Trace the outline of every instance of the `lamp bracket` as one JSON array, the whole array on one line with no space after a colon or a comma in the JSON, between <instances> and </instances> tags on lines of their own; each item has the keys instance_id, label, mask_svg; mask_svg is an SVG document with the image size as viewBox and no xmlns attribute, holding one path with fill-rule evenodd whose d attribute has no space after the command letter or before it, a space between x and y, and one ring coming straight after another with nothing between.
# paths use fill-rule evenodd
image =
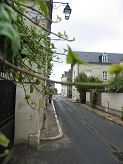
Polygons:
<instances>
[{"instance_id":1,"label":"lamp bracket","mask_svg":"<svg viewBox=\"0 0 123 164\"><path fill-rule=\"evenodd\" d=\"M70 3L57 2L53 2L53 4L52 8L55 9L56 9L63 5L68 4ZM57 5L58 4L60 5Z\"/></svg>"}]
</instances>

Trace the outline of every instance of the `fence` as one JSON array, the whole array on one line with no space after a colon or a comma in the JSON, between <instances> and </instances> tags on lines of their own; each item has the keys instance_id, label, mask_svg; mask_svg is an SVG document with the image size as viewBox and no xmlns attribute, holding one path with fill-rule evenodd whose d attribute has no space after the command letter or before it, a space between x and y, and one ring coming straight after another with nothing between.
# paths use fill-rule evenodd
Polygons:
<instances>
[{"instance_id":1,"label":"fence","mask_svg":"<svg viewBox=\"0 0 123 164\"><path fill-rule=\"evenodd\" d=\"M0 79L0 130L10 141L8 148L9 149L11 149L14 144L14 130L15 114L15 103L16 89L16 85L14 84L10 81L6 79ZM4 152L5 148L1 146L0 147L0 154ZM0 162L1 164L3 160L4 160L4 158L0 158Z\"/></svg>"}]
</instances>

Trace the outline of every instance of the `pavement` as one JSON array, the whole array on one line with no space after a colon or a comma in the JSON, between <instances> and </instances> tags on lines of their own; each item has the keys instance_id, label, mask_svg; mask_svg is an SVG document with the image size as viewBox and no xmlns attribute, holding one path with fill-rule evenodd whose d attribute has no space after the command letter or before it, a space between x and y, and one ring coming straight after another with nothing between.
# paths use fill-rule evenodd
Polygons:
<instances>
[{"instance_id":1,"label":"pavement","mask_svg":"<svg viewBox=\"0 0 123 164\"><path fill-rule=\"evenodd\" d=\"M46 116L45 127L42 131L41 138L41 143L47 141L51 141L60 139L63 135L62 129L59 122L55 109L53 101L52 102L52 103L47 105L47 109L45 110ZM28 145L24 145L20 144L22 145L17 145L12 149L14 149L11 154L11 158L10 158L9 162L4 163L4 164L8 163L9 164L17 164L15 163L22 164L40 164L40 159L38 158L40 155L40 149L41 145L39 146L39 150L35 150L29 147L26 146ZM79 104L86 110L88 110L95 113L96 114L104 118L114 122L122 126L123 126L123 121L118 117L114 116L110 114L91 107L85 104ZM71 100L72 102L72 99L68 99Z\"/></svg>"},{"instance_id":2,"label":"pavement","mask_svg":"<svg viewBox=\"0 0 123 164\"><path fill-rule=\"evenodd\" d=\"M41 136L41 140L45 140L43 141L49 140L47 141L51 140L55 140L61 138L63 135L63 133L58 119L57 116L54 105L53 100L51 104L48 103L47 108L45 111L46 115L45 127L42 131Z\"/></svg>"}]
</instances>

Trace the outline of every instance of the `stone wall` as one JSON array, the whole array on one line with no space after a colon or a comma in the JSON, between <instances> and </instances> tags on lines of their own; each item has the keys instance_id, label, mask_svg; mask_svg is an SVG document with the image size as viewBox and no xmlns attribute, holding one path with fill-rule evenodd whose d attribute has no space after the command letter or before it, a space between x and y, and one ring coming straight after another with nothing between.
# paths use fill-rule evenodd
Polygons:
<instances>
[{"instance_id":1,"label":"stone wall","mask_svg":"<svg viewBox=\"0 0 123 164\"><path fill-rule=\"evenodd\" d=\"M100 93L101 95L101 100L100 104L96 105L96 109L97 108L106 112L110 113L119 117L120 117L121 108L123 105L123 93L111 93L113 94L105 93ZM90 92L86 92L86 104L91 105L91 94Z\"/></svg>"}]
</instances>

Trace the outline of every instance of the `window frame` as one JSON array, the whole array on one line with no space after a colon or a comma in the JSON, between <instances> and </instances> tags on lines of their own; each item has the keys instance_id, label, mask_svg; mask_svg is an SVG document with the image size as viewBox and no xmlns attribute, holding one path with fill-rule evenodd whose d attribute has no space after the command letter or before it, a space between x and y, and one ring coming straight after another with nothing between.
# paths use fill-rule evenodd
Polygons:
<instances>
[{"instance_id":1,"label":"window frame","mask_svg":"<svg viewBox=\"0 0 123 164\"><path fill-rule=\"evenodd\" d=\"M102 62L108 62L108 54L103 54L102 57Z\"/></svg>"},{"instance_id":2,"label":"window frame","mask_svg":"<svg viewBox=\"0 0 123 164\"><path fill-rule=\"evenodd\" d=\"M103 71L102 74L102 79L103 81L107 81L108 79L108 75L107 71Z\"/></svg>"}]
</instances>

